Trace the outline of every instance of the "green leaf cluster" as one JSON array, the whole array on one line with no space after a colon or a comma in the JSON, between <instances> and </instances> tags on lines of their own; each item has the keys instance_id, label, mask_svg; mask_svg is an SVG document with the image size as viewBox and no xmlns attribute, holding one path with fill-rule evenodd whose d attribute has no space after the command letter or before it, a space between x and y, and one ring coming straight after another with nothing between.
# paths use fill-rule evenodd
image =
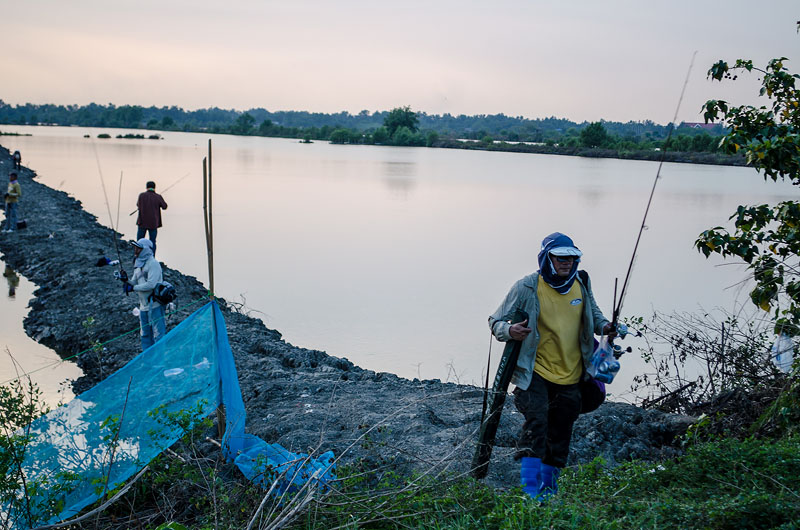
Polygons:
<instances>
[{"instance_id":1,"label":"green leaf cluster","mask_svg":"<svg viewBox=\"0 0 800 530\"><path fill-rule=\"evenodd\" d=\"M720 226L704 231L695 242L695 247L707 257L714 253L727 257L739 257L745 261L753 272L756 285L750 294L752 302L765 311L770 312L775 322L775 330L793 335L800 335L800 279L797 256L800 252L800 204L796 201L785 201L774 205L739 206L730 219L734 221L734 232ZM723 60L715 63L707 74L713 80L736 80L740 71L761 73L760 95L767 100L763 106L733 106L723 100L709 100L703 107L706 122L721 121L730 131L720 140L720 149L730 154L744 152L747 162L766 178L775 181L788 179L793 185L800 185L800 92L796 85L800 75L789 72L785 66L786 57L770 60L764 69L755 68L752 61L739 59L731 66Z\"/></svg>"},{"instance_id":2,"label":"green leaf cluster","mask_svg":"<svg viewBox=\"0 0 800 530\"><path fill-rule=\"evenodd\" d=\"M23 467L27 448L32 440L28 427L35 419L49 411L49 407L42 401L42 395L37 385L28 379L18 379L8 384L0 386L0 528L17 528L38 526L64 509L63 497L72 490L80 478L73 473L66 471L59 471L49 476L42 474L35 480L30 480Z\"/></svg>"}]
</instances>

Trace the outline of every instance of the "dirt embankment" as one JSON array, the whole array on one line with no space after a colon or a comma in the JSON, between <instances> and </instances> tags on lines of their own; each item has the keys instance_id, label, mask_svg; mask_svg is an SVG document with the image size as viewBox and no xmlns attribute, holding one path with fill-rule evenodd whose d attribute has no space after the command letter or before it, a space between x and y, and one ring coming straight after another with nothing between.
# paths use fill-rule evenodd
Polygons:
<instances>
[{"instance_id":1,"label":"dirt embankment","mask_svg":"<svg viewBox=\"0 0 800 530\"><path fill-rule=\"evenodd\" d=\"M360 459L370 463L395 463L402 469L446 468L455 472L468 472L480 419L482 389L432 380L409 380L360 368L347 360L285 343L277 331L268 329L261 320L238 313L233 306L221 301L248 415L247 431L296 451L332 450L347 463ZM119 242L123 263L132 263L132 247L82 209L81 202L35 181L33 171L23 168L19 177L23 192L23 207L29 228L12 234L0 233L0 249L6 262L38 286L24 324L27 334L66 357L88 349L94 341L106 341L127 332L136 325L129 312L135 305L134 297L124 297L111 267L95 267L99 255L115 256L114 237ZM691 419L608 402L595 412L580 417L575 427L570 464L590 461L599 454L612 464L633 458L657 459L678 454L674 438L684 432ZM76 358L85 375L74 383L75 392L81 392L118 369L139 352L139 334L135 332ZM513 461L514 443L523 421L509 398L500 427L487 481L496 486L510 486L518 483L518 465ZM175 285L179 294L178 308L202 297L207 290L197 279L163 265L165 279ZM8 151L0 146L0 175L4 180L12 166ZM198 305L170 318L171 328ZM91 318L94 323L87 328L84 324Z\"/></svg>"}]
</instances>

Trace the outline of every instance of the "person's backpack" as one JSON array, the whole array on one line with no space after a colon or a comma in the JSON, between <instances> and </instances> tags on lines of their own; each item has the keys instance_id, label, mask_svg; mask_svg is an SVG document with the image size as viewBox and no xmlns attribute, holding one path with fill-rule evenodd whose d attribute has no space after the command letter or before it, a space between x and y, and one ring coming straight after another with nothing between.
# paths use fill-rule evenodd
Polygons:
<instances>
[{"instance_id":1,"label":"person's backpack","mask_svg":"<svg viewBox=\"0 0 800 530\"><path fill-rule=\"evenodd\" d=\"M582 414L594 411L605 402L606 394L606 388L604 383L587 374L584 369L584 373L579 382L579 388L581 395L581 406L580 413ZM588 285L589 280L588 272L581 270L577 272L584 285ZM594 349L597 349L599 342L594 338Z\"/></svg>"},{"instance_id":2,"label":"person's backpack","mask_svg":"<svg viewBox=\"0 0 800 530\"><path fill-rule=\"evenodd\" d=\"M161 282L156 285L153 291L152 296L155 301L163 305L169 304L177 298L177 294L175 289L169 282Z\"/></svg>"}]
</instances>

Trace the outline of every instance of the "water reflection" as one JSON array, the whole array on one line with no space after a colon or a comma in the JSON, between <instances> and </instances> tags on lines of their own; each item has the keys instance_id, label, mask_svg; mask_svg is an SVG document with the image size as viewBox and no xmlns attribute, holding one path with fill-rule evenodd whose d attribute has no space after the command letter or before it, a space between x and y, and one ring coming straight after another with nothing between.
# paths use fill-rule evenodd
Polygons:
<instances>
[{"instance_id":1,"label":"water reflection","mask_svg":"<svg viewBox=\"0 0 800 530\"><path fill-rule=\"evenodd\" d=\"M254 153L252 149L237 149L235 152L235 156L237 160L241 165L245 167L249 167L254 165L255 159Z\"/></svg>"},{"instance_id":2,"label":"water reflection","mask_svg":"<svg viewBox=\"0 0 800 530\"><path fill-rule=\"evenodd\" d=\"M416 186L416 182L417 168L417 163L412 161L402 161L391 160L382 162L381 166L382 172L385 177L383 180L390 192L390 196L395 199L408 200L413 190Z\"/></svg>"},{"instance_id":3,"label":"water reflection","mask_svg":"<svg viewBox=\"0 0 800 530\"><path fill-rule=\"evenodd\" d=\"M395 177L396 176L403 177L416 176L417 172L417 162L397 161L391 160L393 161L384 161L381 166L385 176Z\"/></svg>"},{"instance_id":4,"label":"water reflection","mask_svg":"<svg viewBox=\"0 0 800 530\"><path fill-rule=\"evenodd\" d=\"M416 185L416 181L412 179L395 177L384 178L384 182L390 191L392 196L400 199L407 200Z\"/></svg>"},{"instance_id":5,"label":"water reflection","mask_svg":"<svg viewBox=\"0 0 800 530\"><path fill-rule=\"evenodd\" d=\"M6 265L3 275L6 279L8 284L8 297L13 300L16 296L16 290L19 285L20 281L19 275L8 265Z\"/></svg>"},{"instance_id":6,"label":"water reflection","mask_svg":"<svg viewBox=\"0 0 800 530\"><path fill-rule=\"evenodd\" d=\"M0 384L8 384L16 378L28 374L33 382L39 387L43 395L43 401L52 407L71 398L73 394L69 388L69 381L79 378L82 371L72 362L64 361L52 350L36 342L25 333L22 322L29 311L25 304L32 296L35 285L19 274L9 265L5 263L3 275L7 283L8 295L0 298L0 367Z\"/></svg>"},{"instance_id":7,"label":"water reflection","mask_svg":"<svg viewBox=\"0 0 800 530\"><path fill-rule=\"evenodd\" d=\"M603 199L605 194L604 190L602 188L593 186L588 188L588 186L577 189L578 195L584 204L594 204Z\"/></svg>"}]
</instances>

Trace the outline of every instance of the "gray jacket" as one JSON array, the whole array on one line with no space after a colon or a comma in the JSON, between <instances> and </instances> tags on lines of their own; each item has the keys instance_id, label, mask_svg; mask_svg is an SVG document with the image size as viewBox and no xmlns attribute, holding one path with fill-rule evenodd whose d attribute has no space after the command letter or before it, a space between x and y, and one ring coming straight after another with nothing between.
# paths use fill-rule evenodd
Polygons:
<instances>
[{"instance_id":1,"label":"gray jacket","mask_svg":"<svg viewBox=\"0 0 800 530\"><path fill-rule=\"evenodd\" d=\"M515 283L499 307L489 318L489 325L494 335L499 341L506 342L512 339L508 331L511 326L510 320L519 321L517 316L521 310L529 315L528 325L532 330L523 341L512 379L512 383L523 390L527 389L532 379L538 343L540 339L537 324L540 308L537 294L539 273L536 272L523 278ZM575 279L581 287L583 302L583 312L581 322L580 343L584 366L588 367L589 360L594 350L593 334L601 334L604 326L610 321L603 316L594 298L588 278L585 285L579 274Z\"/></svg>"},{"instance_id":2,"label":"gray jacket","mask_svg":"<svg viewBox=\"0 0 800 530\"><path fill-rule=\"evenodd\" d=\"M145 311L159 307L162 305L152 298L152 294L157 284L163 282L162 269L160 263L151 255L145 261L144 266L135 268L131 281L134 290L139 298L139 306L140 310Z\"/></svg>"}]
</instances>

